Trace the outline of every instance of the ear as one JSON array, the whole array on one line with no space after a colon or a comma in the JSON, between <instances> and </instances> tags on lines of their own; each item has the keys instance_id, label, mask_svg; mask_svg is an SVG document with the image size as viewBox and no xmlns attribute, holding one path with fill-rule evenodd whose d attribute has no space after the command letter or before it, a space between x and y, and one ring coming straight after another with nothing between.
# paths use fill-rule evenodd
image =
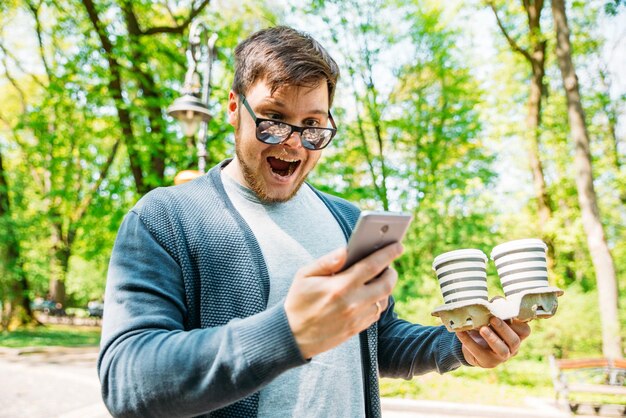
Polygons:
<instances>
[{"instance_id":1,"label":"ear","mask_svg":"<svg viewBox=\"0 0 626 418\"><path fill-rule=\"evenodd\" d=\"M228 120L229 124L233 126L236 129L238 129L239 119L239 105L238 96L232 89L229 93L229 98L227 111L228 113Z\"/></svg>"}]
</instances>

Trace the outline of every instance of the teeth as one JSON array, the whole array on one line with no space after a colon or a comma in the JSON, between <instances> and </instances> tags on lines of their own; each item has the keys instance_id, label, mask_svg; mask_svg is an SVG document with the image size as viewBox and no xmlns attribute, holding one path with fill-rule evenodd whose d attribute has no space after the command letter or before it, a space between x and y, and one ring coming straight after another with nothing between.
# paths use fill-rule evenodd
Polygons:
<instances>
[{"instance_id":1,"label":"teeth","mask_svg":"<svg viewBox=\"0 0 626 418\"><path fill-rule=\"evenodd\" d=\"M300 161L298 160L300 159L290 159L277 157L273 157L275 158L282 161L291 163L296 162Z\"/></svg>"}]
</instances>

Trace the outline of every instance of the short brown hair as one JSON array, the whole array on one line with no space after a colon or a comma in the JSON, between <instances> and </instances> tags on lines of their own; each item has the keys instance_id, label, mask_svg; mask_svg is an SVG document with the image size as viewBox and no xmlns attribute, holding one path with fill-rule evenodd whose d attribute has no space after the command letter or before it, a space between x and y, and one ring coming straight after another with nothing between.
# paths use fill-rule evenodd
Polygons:
<instances>
[{"instance_id":1,"label":"short brown hair","mask_svg":"<svg viewBox=\"0 0 626 418\"><path fill-rule=\"evenodd\" d=\"M232 89L235 93L245 94L250 87L260 80L266 80L273 94L278 88L286 85L308 87L316 87L321 80L326 80L328 88L329 100L329 107L332 103L339 74L338 65L321 45L309 35L285 26L278 26L261 30L253 34L237 46L235 50L235 74Z\"/></svg>"}]
</instances>

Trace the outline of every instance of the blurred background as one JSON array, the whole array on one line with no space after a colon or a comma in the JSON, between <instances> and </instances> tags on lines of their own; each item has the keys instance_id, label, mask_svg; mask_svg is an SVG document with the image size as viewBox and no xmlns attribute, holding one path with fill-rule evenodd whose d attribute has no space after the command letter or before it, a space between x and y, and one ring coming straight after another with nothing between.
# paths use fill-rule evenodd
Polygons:
<instances>
[{"instance_id":1,"label":"blurred background","mask_svg":"<svg viewBox=\"0 0 626 418\"><path fill-rule=\"evenodd\" d=\"M437 325L441 323L429 313L444 302L430 264L438 253L460 248L478 248L488 254L495 245L512 239L538 237L548 244L550 283L564 290L555 318L530 323L534 331L517 357L506 366L491 370L462 369L445 376L428 375L410 382L383 380L383 396L521 405L528 396L551 397L553 390L547 358L623 357L626 332L626 4L623 0L551 1L308 0L217 1L211 0L2 0L0 11L0 347L97 345L108 259L121 220L138 199L153 188L172 185L177 173L198 167L197 142L206 142L206 168L233 154L233 133L225 118L236 44L255 30L283 23L312 34L338 62L342 73L332 110L340 131L309 179L314 185L357 203L362 209L403 210L415 215L405 242L406 253L396 266L401 275L395 293L398 314L414 322ZM207 106L212 117L201 136L185 136L166 109L180 96L188 66L189 26L196 20L217 37ZM502 294L492 262L489 271L490 296Z\"/></svg>"}]
</instances>

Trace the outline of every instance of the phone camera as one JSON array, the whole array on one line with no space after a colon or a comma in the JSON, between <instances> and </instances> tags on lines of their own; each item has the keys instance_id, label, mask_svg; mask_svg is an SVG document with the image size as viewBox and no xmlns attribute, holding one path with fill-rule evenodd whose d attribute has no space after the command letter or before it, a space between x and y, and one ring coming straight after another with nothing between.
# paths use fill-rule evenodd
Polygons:
<instances>
[{"instance_id":1,"label":"phone camera","mask_svg":"<svg viewBox=\"0 0 626 418\"><path fill-rule=\"evenodd\" d=\"M389 228L389 226L387 225L385 225L381 227L381 231L383 234L387 232L388 232Z\"/></svg>"}]
</instances>

